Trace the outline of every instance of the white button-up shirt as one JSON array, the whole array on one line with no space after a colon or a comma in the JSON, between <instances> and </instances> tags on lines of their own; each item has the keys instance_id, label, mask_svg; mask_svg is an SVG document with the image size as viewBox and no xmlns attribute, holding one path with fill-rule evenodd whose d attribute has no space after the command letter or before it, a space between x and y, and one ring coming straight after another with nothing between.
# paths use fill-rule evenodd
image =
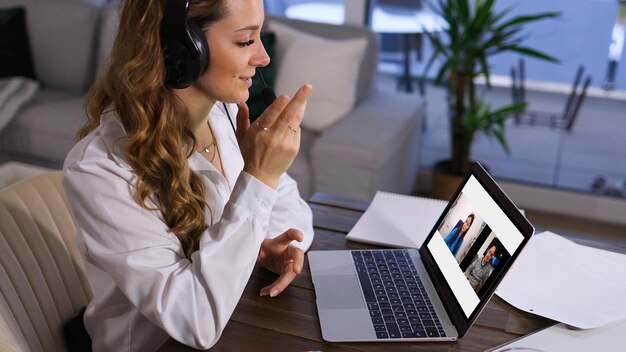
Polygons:
<instances>
[{"instance_id":1,"label":"white button-up shirt","mask_svg":"<svg viewBox=\"0 0 626 352\"><path fill-rule=\"evenodd\" d=\"M280 179L278 189L274 190L252 176L242 171L244 163L233 131L221 103L216 103L208 118L213 129L220 154L225 176L196 151L188 160L190 167L201 176L206 186L206 200L213 213L213 224L202 234L199 245L190 262L185 256L180 242L164 222L160 211L142 209L133 196L136 177L123 150L127 139L122 123L111 113L103 116L99 127L79 142L69 153L64 166L64 187L76 221L78 246L84 256L87 274L94 296L87 308L84 320L92 339L94 351L154 351L170 337L195 348L206 349L215 344L236 307L255 265L261 242L266 238L277 236L289 228L299 229L304 235L304 242L294 244L306 251L313 239L311 210L299 195L295 181L286 174ZM232 117L236 112L236 105L229 105ZM211 222L211 211L205 210L207 221Z\"/></svg>"}]
</instances>

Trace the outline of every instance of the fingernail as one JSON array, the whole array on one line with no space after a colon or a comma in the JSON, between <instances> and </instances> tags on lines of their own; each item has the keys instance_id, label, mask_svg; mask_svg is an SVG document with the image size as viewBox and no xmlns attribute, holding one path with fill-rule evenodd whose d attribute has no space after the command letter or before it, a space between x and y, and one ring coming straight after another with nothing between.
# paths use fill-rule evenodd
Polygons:
<instances>
[{"instance_id":1,"label":"fingernail","mask_svg":"<svg viewBox=\"0 0 626 352\"><path fill-rule=\"evenodd\" d=\"M262 291L260 292L260 296L264 297L262 296L266 296L269 294L265 291L266 292Z\"/></svg>"},{"instance_id":2,"label":"fingernail","mask_svg":"<svg viewBox=\"0 0 626 352\"><path fill-rule=\"evenodd\" d=\"M270 297L274 297L279 293L275 290L274 290L270 292Z\"/></svg>"}]
</instances>

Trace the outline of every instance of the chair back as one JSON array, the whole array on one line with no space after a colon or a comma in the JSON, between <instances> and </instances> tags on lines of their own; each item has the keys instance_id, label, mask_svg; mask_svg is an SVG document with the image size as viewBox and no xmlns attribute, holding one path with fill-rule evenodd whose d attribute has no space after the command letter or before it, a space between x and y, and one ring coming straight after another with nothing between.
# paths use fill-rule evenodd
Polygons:
<instances>
[{"instance_id":1,"label":"chair back","mask_svg":"<svg viewBox=\"0 0 626 352\"><path fill-rule=\"evenodd\" d=\"M0 275L0 351L67 351L63 336L63 327L82 307L86 306L92 295L85 273L84 263L75 241L75 224L62 188L60 170L37 176L0 190Z\"/></svg>"},{"instance_id":2,"label":"chair back","mask_svg":"<svg viewBox=\"0 0 626 352\"><path fill-rule=\"evenodd\" d=\"M580 84L584 74L584 66L580 65L578 69L562 114L547 113L539 111L533 111L526 108L522 111L515 113L515 120L516 124L524 124L546 126L553 128L563 129L568 132L571 131L583 102L586 96L586 92L592 81L591 76L586 77L581 88ZM527 103L525 84L525 68L524 59L519 59L518 68L512 67L510 72L512 85L511 84L512 103Z\"/></svg>"},{"instance_id":3,"label":"chair back","mask_svg":"<svg viewBox=\"0 0 626 352\"><path fill-rule=\"evenodd\" d=\"M591 83L591 76L587 76L581 88L579 90L579 84L584 73L584 66L580 64L575 78L570 95L568 98L563 115L564 123L564 129L570 132L575 122L578 114L578 113L586 96L587 89Z\"/></svg>"}]
</instances>

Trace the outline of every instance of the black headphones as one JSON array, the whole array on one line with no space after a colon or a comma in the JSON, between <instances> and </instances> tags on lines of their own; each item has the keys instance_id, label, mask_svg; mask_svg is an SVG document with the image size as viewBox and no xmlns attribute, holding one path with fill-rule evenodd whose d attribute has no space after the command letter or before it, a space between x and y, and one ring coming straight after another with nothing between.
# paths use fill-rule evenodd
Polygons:
<instances>
[{"instance_id":1,"label":"black headphones","mask_svg":"<svg viewBox=\"0 0 626 352\"><path fill-rule=\"evenodd\" d=\"M208 66L210 54L205 35L196 21L187 19L190 0L169 0L166 6L160 29L161 41L165 64L165 85L169 88L182 89L190 86L205 72Z\"/></svg>"}]
</instances>

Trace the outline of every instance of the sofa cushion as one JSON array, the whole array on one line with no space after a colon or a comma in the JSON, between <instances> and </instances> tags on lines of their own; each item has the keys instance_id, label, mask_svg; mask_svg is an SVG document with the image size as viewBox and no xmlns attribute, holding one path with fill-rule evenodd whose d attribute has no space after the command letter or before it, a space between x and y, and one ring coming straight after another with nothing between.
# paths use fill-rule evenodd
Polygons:
<instances>
[{"instance_id":1,"label":"sofa cushion","mask_svg":"<svg viewBox=\"0 0 626 352\"><path fill-rule=\"evenodd\" d=\"M21 6L16 8L0 9L0 46L2 49L0 52L0 78L20 76L35 79L29 40L25 22L25 10Z\"/></svg>"},{"instance_id":2,"label":"sofa cushion","mask_svg":"<svg viewBox=\"0 0 626 352\"><path fill-rule=\"evenodd\" d=\"M357 88L357 104L367 97L373 85L374 77L378 63L378 36L367 27L346 25L341 26L324 23L311 22L300 20L274 16L266 16L266 24L274 22L282 23L310 34L324 38L340 40L343 39L366 38L367 42L367 48L359 69Z\"/></svg>"},{"instance_id":3,"label":"sofa cushion","mask_svg":"<svg viewBox=\"0 0 626 352\"><path fill-rule=\"evenodd\" d=\"M20 157L34 158L46 162L51 166L61 166L68 152L76 142L76 133L85 121L83 109L83 98L72 96L66 93L45 91L37 94L30 104L24 107L16 117L5 129L2 134L0 148L7 153Z\"/></svg>"},{"instance_id":4,"label":"sofa cushion","mask_svg":"<svg viewBox=\"0 0 626 352\"><path fill-rule=\"evenodd\" d=\"M276 80L276 90L282 94L293 94L304 83L313 84L314 92L309 99L302 126L314 131L321 132L339 120L354 107L356 100L356 88L358 80L359 68L367 46L367 40L363 38L336 40L331 40L311 35L288 26L277 22L270 22L268 28L276 33L277 39L277 56L278 70Z\"/></svg>"},{"instance_id":5,"label":"sofa cushion","mask_svg":"<svg viewBox=\"0 0 626 352\"><path fill-rule=\"evenodd\" d=\"M86 1L47 1L25 0L1 0L0 8L23 6L26 10L26 21L34 63L35 73L43 88L60 89L75 93L80 93L84 92L91 79L96 30L98 22L98 8Z\"/></svg>"},{"instance_id":6,"label":"sofa cushion","mask_svg":"<svg viewBox=\"0 0 626 352\"><path fill-rule=\"evenodd\" d=\"M317 192L329 193L364 200L371 200L377 190L381 190L398 193L411 193L414 189L419 163L419 149L422 121L424 114L425 100L415 95L399 94L394 92L375 90L354 111L320 136L312 146L310 151L312 167Z\"/></svg>"}]
</instances>

